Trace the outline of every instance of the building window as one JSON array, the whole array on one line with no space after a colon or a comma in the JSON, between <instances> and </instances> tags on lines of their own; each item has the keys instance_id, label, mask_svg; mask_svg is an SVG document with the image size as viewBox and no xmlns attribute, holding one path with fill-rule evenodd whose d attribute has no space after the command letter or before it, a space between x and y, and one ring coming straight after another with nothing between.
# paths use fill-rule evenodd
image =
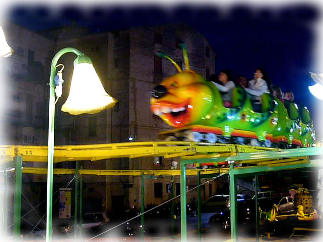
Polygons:
<instances>
[{"instance_id":1,"label":"building window","mask_svg":"<svg viewBox=\"0 0 323 242\"><path fill-rule=\"evenodd\" d=\"M176 47L177 49L181 49L180 44L184 43L183 42L181 39L177 38L176 39Z\"/></svg>"},{"instance_id":2,"label":"building window","mask_svg":"<svg viewBox=\"0 0 323 242\"><path fill-rule=\"evenodd\" d=\"M213 193L212 188L212 184L209 184L209 197L211 197Z\"/></svg>"},{"instance_id":3,"label":"building window","mask_svg":"<svg viewBox=\"0 0 323 242\"><path fill-rule=\"evenodd\" d=\"M95 115L94 117L90 117L89 120L89 136L92 137L96 137L97 135L97 118Z\"/></svg>"},{"instance_id":4,"label":"building window","mask_svg":"<svg viewBox=\"0 0 323 242\"><path fill-rule=\"evenodd\" d=\"M154 73L157 74L162 74L162 58L158 56L154 56Z\"/></svg>"},{"instance_id":5,"label":"building window","mask_svg":"<svg viewBox=\"0 0 323 242\"><path fill-rule=\"evenodd\" d=\"M24 50L22 48L18 47L15 52L16 54L20 56L24 56Z\"/></svg>"},{"instance_id":6,"label":"building window","mask_svg":"<svg viewBox=\"0 0 323 242\"><path fill-rule=\"evenodd\" d=\"M206 57L209 58L210 56L210 51L209 47L206 47L205 52Z\"/></svg>"},{"instance_id":7,"label":"building window","mask_svg":"<svg viewBox=\"0 0 323 242\"><path fill-rule=\"evenodd\" d=\"M114 38L119 38L120 37L119 32L120 31L115 31L114 34Z\"/></svg>"},{"instance_id":8,"label":"building window","mask_svg":"<svg viewBox=\"0 0 323 242\"><path fill-rule=\"evenodd\" d=\"M162 198L163 196L163 192L162 187L163 189L162 183L154 183L154 194L155 198Z\"/></svg>"},{"instance_id":9,"label":"building window","mask_svg":"<svg viewBox=\"0 0 323 242\"><path fill-rule=\"evenodd\" d=\"M176 183L176 196L180 195L180 183Z\"/></svg>"},{"instance_id":10,"label":"building window","mask_svg":"<svg viewBox=\"0 0 323 242\"><path fill-rule=\"evenodd\" d=\"M210 71L209 68L206 68L206 80L209 80L210 75Z\"/></svg>"},{"instance_id":11,"label":"building window","mask_svg":"<svg viewBox=\"0 0 323 242\"><path fill-rule=\"evenodd\" d=\"M154 33L154 44L162 44L162 34L160 33Z\"/></svg>"},{"instance_id":12,"label":"building window","mask_svg":"<svg viewBox=\"0 0 323 242\"><path fill-rule=\"evenodd\" d=\"M99 51L99 47L92 47L91 50L91 52L98 52Z\"/></svg>"},{"instance_id":13,"label":"building window","mask_svg":"<svg viewBox=\"0 0 323 242\"><path fill-rule=\"evenodd\" d=\"M120 59L119 58L115 58L114 61L114 68L119 69L120 61Z\"/></svg>"},{"instance_id":14,"label":"building window","mask_svg":"<svg viewBox=\"0 0 323 242\"><path fill-rule=\"evenodd\" d=\"M26 99L26 122L27 124L31 124L32 123L33 111L33 96L29 94L27 94Z\"/></svg>"}]
</instances>

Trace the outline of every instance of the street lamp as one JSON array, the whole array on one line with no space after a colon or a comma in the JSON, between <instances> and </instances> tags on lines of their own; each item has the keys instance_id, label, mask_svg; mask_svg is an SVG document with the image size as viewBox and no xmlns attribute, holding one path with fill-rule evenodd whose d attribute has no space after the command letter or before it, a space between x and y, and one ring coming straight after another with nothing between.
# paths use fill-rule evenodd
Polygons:
<instances>
[{"instance_id":1,"label":"street lamp","mask_svg":"<svg viewBox=\"0 0 323 242\"><path fill-rule=\"evenodd\" d=\"M311 77L316 83L315 85L311 86L308 87L308 88L312 95L321 100L323 100L323 74L317 74L310 72Z\"/></svg>"},{"instance_id":2,"label":"street lamp","mask_svg":"<svg viewBox=\"0 0 323 242\"><path fill-rule=\"evenodd\" d=\"M63 68L59 69L57 68L64 65L57 65L59 58L66 53L73 53L77 55L77 57L74 62L74 70L69 97L62 107L62 111L67 112L73 115L76 115L84 113L94 114L114 106L117 101L106 93L93 67L91 59L79 50L72 48L64 48L58 52L54 57L51 64L50 86L49 109L49 119L48 142L48 164L47 187L47 203L46 236L46 240L47 242L52 240L52 221L53 177L54 142L54 129L55 105L58 99L62 94L62 83L63 85L62 72Z\"/></svg>"},{"instance_id":3,"label":"street lamp","mask_svg":"<svg viewBox=\"0 0 323 242\"><path fill-rule=\"evenodd\" d=\"M0 26L0 56L4 57L8 57L12 55L13 51L13 50L8 44L6 40L4 32L2 26Z\"/></svg>"}]
</instances>

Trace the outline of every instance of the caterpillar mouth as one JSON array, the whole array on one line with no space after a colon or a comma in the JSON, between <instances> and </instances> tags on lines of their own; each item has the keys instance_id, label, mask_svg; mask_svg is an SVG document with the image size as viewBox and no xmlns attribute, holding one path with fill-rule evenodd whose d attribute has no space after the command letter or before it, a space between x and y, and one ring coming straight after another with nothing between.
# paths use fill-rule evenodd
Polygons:
<instances>
[{"instance_id":1,"label":"caterpillar mouth","mask_svg":"<svg viewBox=\"0 0 323 242\"><path fill-rule=\"evenodd\" d=\"M185 125L186 124L190 121L190 111L192 107L189 103L188 101L184 103L178 104L176 104L168 102L162 101L164 102L159 102L152 105L152 110L154 114L159 116L169 122L172 126L176 127L180 127Z\"/></svg>"}]
</instances>

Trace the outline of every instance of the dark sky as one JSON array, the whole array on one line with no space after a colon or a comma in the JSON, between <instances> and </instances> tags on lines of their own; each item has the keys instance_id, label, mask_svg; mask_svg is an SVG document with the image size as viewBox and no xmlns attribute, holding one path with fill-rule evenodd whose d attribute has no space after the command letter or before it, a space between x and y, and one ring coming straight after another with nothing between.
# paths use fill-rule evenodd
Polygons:
<instances>
[{"instance_id":1,"label":"dark sky","mask_svg":"<svg viewBox=\"0 0 323 242\"><path fill-rule=\"evenodd\" d=\"M207 38L217 55L216 64L216 74L222 69L231 69L235 75L243 74L252 79L256 67L262 67L267 73L272 83L281 87L283 91L292 90L297 101L309 107L316 120L315 107L320 103L308 92L308 86L314 84L308 73L310 71L322 73L323 71L314 69L315 35L312 26L322 17L316 4L302 4L290 4L274 8L264 7L257 7L250 5L232 5L225 14L222 7L215 5L177 5L172 7L133 5L129 7L106 5L94 5L86 8L75 5L67 5L59 7L54 10L45 5L13 5L8 12L8 20L35 31L41 31L73 23L77 25L89 27L92 32L97 32L120 29L138 26L156 25L177 22L187 22Z\"/></svg>"}]
</instances>

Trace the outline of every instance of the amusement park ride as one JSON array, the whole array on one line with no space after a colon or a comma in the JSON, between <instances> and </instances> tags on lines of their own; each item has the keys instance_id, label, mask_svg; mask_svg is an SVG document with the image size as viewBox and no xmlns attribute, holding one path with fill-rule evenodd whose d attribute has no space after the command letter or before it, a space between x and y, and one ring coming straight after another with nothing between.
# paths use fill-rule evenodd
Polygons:
<instances>
[{"instance_id":1,"label":"amusement park ride","mask_svg":"<svg viewBox=\"0 0 323 242\"><path fill-rule=\"evenodd\" d=\"M233 108L224 107L220 93L216 86L206 80L200 75L190 69L186 46L182 45L186 70L182 70L170 57L163 53L158 54L168 59L174 64L179 73L166 79L152 90L151 107L154 114L159 116L174 129L161 133L159 137L165 141L157 142L139 142L92 145L62 146L55 146L54 163L63 162L89 160L93 161L126 157L132 158L151 157L180 158L180 170L156 171L141 170L131 171L54 169L53 174L112 175L157 175L161 174L180 175L181 181L181 241L187 241L186 213L186 176L203 174L228 173L230 177L231 211L231 235L233 240L237 241L237 203L235 198L237 194L236 183L237 177L248 176L256 176L268 172L309 167L322 167L321 161L316 156L323 154L322 148L314 147L315 135L313 124L308 109L291 102L284 104L279 100L267 94L262 95L262 113L254 112L250 100L243 88L238 87L233 90ZM22 168L22 162L47 162L48 152L48 146L0 146L1 163L8 167L14 166L16 174L15 195L15 228L14 233L19 236L19 231L21 199L21 173L46 174L49 170L45 168L27 167ZM211 166L209 170L187 169L188 164L201 164ZM304 219L311 215L299 212L300 216ZM199 208L199 231L201 217Z\"/></svg>"}]
</instances>

